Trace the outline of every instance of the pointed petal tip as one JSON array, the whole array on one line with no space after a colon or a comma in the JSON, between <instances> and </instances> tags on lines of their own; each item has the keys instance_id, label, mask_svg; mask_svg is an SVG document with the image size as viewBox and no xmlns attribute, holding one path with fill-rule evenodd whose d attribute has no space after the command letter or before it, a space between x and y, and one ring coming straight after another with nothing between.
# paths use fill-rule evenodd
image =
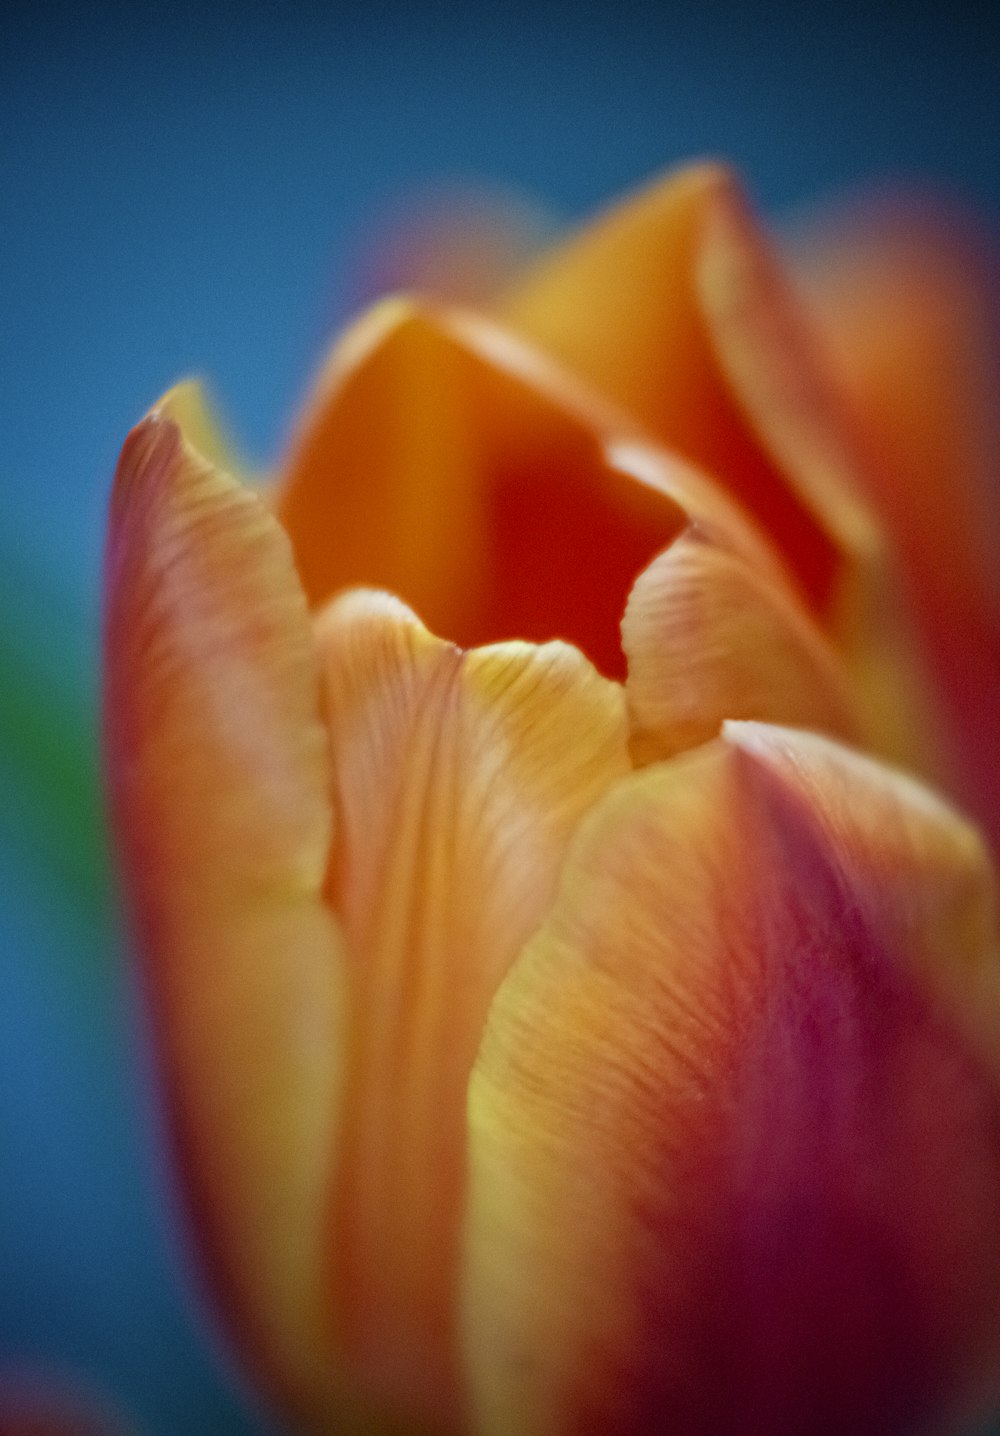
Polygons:
<instances>
[{"instance_id":1,"label":"pointed petal tip","mask_svg":"<svg viewBox=\"0 0 1000 1436\"><path fill-rule=\"evenodd\" d=\"M876 881L874 874L892 869L895 879L906 882L906 867L929 863L937 876L977 890L980 900L974 904L983 921L972 924L979 932L979 947L991 944L986 911L992 914L995 877L990 854L980 828L946 798L911 773L889 765L867 753L819 733L763 722L727 720L722 726L721 740L751 766L757 786L763 783L788 811L798 810L852 869L858 882Z\"/></svg>"},{"instance_id":2,"label":"pointed petal tip","mask_svg":"<svg viewBox=\"0 0 1000 1436\"><path fill-rule=\"evenodd\" d=\"M853 446L843 402L818 335L787 278L746 189L734 176L706 198L697 268L698 292L719 360L768 453L801 485L804 497L846 554L873 562L882 555L882 536L859 483L860 458Z\"/></svg>"},{"instance_id":3,"label":"pointed petal tip","mask_svg":"<svg viewBox=\"0 0 1000 1436\"><path fill-rule=\"evenodd\" d=\"M331 837L327 739L318 710L318 681L308 615L286 536L259 496L195 448L181 424L198 392L174 391L135 427L124 446L112 501L105 606L105 736L111 812L164 1083L165 1106L209 1286L263 1383L281 1394L324 1389L326 1297L316 1256L321 1244L340 1059L340 937L321 895Z\"/></svg>"},{"instance_id":4,"label":"pointed petal tip","mask_svg":"<svg viewBox=\"0 0 1000 1436\"><path fill-rule=\"evenodd\" d=\"M127 516L141 499L163 491L178 466L182 447L182 436L176 423L153 411L139 421L126 436L117 462L109 499L109 526L107 540L107 561L109 569L113 570L123 527L127 521Z\"/></svg>"},{"instance_id":5,"label":"pointed petal tip","mask_svg":"<svg viewBox=\"0 0 1000 1436\"><path fill-rule=\"evenodd\" d=\"M347 375L360 368L382 349L408 334L436 332L432 305L416 296L404 293L384 297L358 315L336 338L322 367L311 398L297 426L297 434L301 435L322 411L330 393Z\"/></svg>"},{"instance_id":6,"label":"pointed petal tip","mask_svg":"<svg viewBox=\"0 0 1000 1436\"><path fill-rule=\"evenodd\" d=\"M148 417L173 419L183 427L183 421L185 416L207 408L206 382L201 376L192 375L179 380L163 393L148 411Z\"/></svg>"},{"instance_id":7,"label":"pointed petal tip","mask_svg":"<svg viewBox=\"0 0 1000 1436\"><path fill-rule=\"evenodd\" d=\"M506 327L481 312L419 294L405 292L385 297L363 312L337 339L316 388L315 403L319 410L332 389L355 371L396 346L427 344L454 351L475 364L522 381L585 415L591 414L601 423L629 433L631 426L626 415L617 412L604 397L592 392L575 376L563 371L552 359Z\"/></svg>"},{"instance_id":8,"label":"pointed petal tip","mask_svg":"<svg viewBox=\"0 0 1000 1436\"><path fill-rule=\"evenodd\" d=\"M202 463L240 478L242 469L220 424L206 382L200 378L193 377L180 381L165 392L135 425L126 438L116 470L112 504L138 486L161 485L180 463Z\"/></svg>"},{"instance_id":9,"label":"pointed petal tip","mask_svg":"<svg viewBox=\"0 0 1000 1436\"><path fill-rule=\"evenodd\" d=\"M965 832L969 842L985 854L983 840L976 826L936 790L906 771L889 765L865 751L852 747L823 734L778 723L729 719L722 724L722 739L774 776L786 777L804 785L812 774L816 782L835 775L845 782L871 783L881 792L892 792L929 820L947 825L954 834Z\"/></svg>"},{"instance_id":10,"label":"pointed petal tip","mask_svg":"<svg viewBox=\"0 0 1000 1436\"><path fill-rule=\"evenodd\" d=\"M685 199L699 205L730 198L748 203L744 181L736 167L728 160L718 156L707 155L676 165L670 165L624 197L617 197L605 212L603 218L611 223L644 223L661 205L671 210ZM603 219L599 214L596 221L599 225Z\"/></svg>"}]
</instances>

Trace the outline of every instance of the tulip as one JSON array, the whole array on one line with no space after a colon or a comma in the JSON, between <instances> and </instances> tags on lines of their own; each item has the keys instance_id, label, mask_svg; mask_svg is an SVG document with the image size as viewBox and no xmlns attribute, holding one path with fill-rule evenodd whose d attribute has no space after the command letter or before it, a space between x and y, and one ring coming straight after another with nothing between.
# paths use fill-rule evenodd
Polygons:
<instances>
[{"instance_id":1,"label":"tulip","mask_svg":"<svg viewBox=\"0 0 1000 1436\"><path fill-rule=\"evenodd\" d=\"M1000 956L993 863L978 831L916 777L948 774L931 691L851 414L775 258L729 173L707 165L667 178L534 264L478 314L420 297L383 301L333 348L273 489L242 483L195 387L170 392L126 440L112 499L107 576L107 747L112 807L180 1179L208 1288L246 1367L293 1430L613 1436L946 1431L983 1408L1000 1386Z\"/></svg>"}]
</instances>

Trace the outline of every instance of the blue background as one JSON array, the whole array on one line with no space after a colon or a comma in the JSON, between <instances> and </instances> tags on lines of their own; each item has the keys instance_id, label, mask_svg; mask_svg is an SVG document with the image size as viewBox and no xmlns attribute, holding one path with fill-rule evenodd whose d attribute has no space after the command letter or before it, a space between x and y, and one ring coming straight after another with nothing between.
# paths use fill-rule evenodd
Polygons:
<instances>
[{"instance_id":1,"label":"blue background","mask_svg":"<svg viewBox=\"0 0 1000 1436\"><path fill-rule=\"evenodd\" d=\"M987 4L882 7L764 5L510 4L417 7L375 0L353 7L202 6L7 9L0 34L0 1092L0 1366L18 1357L91 1372L153 1436L214 1436L262 1431L186 1293L157 1153L103 850L94 748L97 601L104 507L116 453L127 428L173 379L193 371L210 375L224 412L253 459L273 455L332 326L343 314L360 251L388 207L432 180L495 181L536 196L567 221L673 161L710 152L736 161L769 214L885 174L940 181L972 201L994 226L1000 219L1000 24Z\"/></svg>"}]
</instances>

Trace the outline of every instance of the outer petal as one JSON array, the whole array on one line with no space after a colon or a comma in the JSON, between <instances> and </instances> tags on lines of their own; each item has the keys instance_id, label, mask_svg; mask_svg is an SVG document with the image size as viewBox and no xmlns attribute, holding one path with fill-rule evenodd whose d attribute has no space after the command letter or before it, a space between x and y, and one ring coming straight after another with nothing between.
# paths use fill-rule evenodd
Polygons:
<instances>
[{"instance_id":1,"label":"outer petal","mask_svg":"<svg viewBox=\"0 0 1000 1436\"><path fill-rule=\"evenodd\" d=\"M866 471L872 498L899 543L912 603L949 712L963 798L1000 843L1000 771L993 754L1000 717L1000 590L995 557L1000 541L1000 405L997 400L998 365L996 292L997 262L967 223L947 212L901 199L845 215L816 232L798 255L870 445L873 461Z\"/></svg>"},{"instance_id":2,"label":"outer petal","mask_svg":"<svg viewBox=\"0 0 1000 1436\"><path fill-rule=\"evenodd\" d=\"M791 1436L936 1431L1000 1366L1000 977L991 876L976 834L919 787L821 738L757 725L733 725L724 740L639 775L612 794L583 826L550 916L499 990L470 1090L471 1186L464 1304L468 1353L483 1431L541 1433Z\"/></svg>"},{"instance_id":3,"label":"outer petal","mask_svg":"<svg viewBox=\"0 0 1000 1436\"><path fill-rule=\"evenodd\" d=\"M630 596L623 623L623 646L629 663L627 686L633 759L641 763L667 757L716 736L725 718L760 719L819 729L850 740L859 738L861 726L856 699L836 654L825 635L793 598L738 556L706 543L693 531L683 535L639 577Z\"/></svg>"},{"instance_id":4,"label":"outer petal","mask_svg":"<svg viewBox=\"0 0 1000 1436\"><path fill-rule=\"evenodd\" d=\"M548 906L568 839L583 811L628 769L623 694L567 645L508 644L466 653L432 636L397 599L357 590L336 601L320 621L333 752L338 834L331 871L331 895L342 922L351 972L352 1031L334 1218L334 1288L343 1365L360 1403L439 1429L458 1424L463 1402L454 1349L459 1211L464 1196L467 1083L493 992Z\"/></svg>"},{"instance_id":5,"label":"outer petal","mask_svg":"<svg viewBox=\"0 0 1000 1436\"><path fill-rule=\"evenodd\" d=\"M435 629L467 647L502 638L571 640L609 676L624 675L618 629L628 592L636 574L693 519L715 540L737 549L782 583L780 564L738 508L692 468L636 438L630 424L513 337L482 320L405 301L392 301L365 317L335 351L289 460L279 511L292 536L308 595L314 604L353 584L377 584L401 595Z\"/></svg>"},{"instance_id":6,"label":"outer petal","mask_svg":"<svg viewBox=\"0 0 1000 1436\"><path fill-rule=\"evenodd\" d=\"M334 924L322 896L331 836L326 735L321 725L310 626L287 540L256 497L194 453L171 418L155 412L135 429L123 451L113 497L107 571L107 745L115 826L138 931L165 1089L200 1239L229 1318L256 1369L299 1411L313 1414L325 1406L325 1291L322 1268L330 1154L340 1063L341 967Z\"/></svg>"},{"instance_id":7,"label":"outer petal","mask_svg":"<svg viewBox=\"0 0 1000 1436\"><path fill-rule=\"evenodd\" d=\"M812 604L846 652L866 699L869 738L880 750L928 766L918 733L930 723L922 717L911 655L877 528L863 501L862 461L811 335L732 177L720 166L706 165L682 171L614 209L527 271L498 308L503 319L638 416L650 431L725 484L757 517L780 547Z\"/></svg>"}]
</instances>

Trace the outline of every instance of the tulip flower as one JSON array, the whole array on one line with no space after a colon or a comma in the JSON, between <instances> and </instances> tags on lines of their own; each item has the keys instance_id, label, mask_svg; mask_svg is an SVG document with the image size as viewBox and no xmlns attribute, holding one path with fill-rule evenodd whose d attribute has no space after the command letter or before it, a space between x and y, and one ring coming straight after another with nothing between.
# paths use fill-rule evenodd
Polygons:
<instances>
[{"instance_id":1,"label":"tulip flower","mask_svg":"<svg viewBox=\"0 0 1000 1436\"><path fill-rule=\"evenodd\" d=\"M672 175L536 262L476 313L420 296L383 301L337 342L271 489L241 482L195 388L171 391L126 440L112 500L107 579L107 746L112 805L179 1172L206 1283L244 1365L293 1430L545 1436L902 1433L956 1430L1000 1389L1000 964L994 867L980 832L928 786L950 773L933 691L849 403L734 179L719 166Z\"/></svg>"}]
</instances>

